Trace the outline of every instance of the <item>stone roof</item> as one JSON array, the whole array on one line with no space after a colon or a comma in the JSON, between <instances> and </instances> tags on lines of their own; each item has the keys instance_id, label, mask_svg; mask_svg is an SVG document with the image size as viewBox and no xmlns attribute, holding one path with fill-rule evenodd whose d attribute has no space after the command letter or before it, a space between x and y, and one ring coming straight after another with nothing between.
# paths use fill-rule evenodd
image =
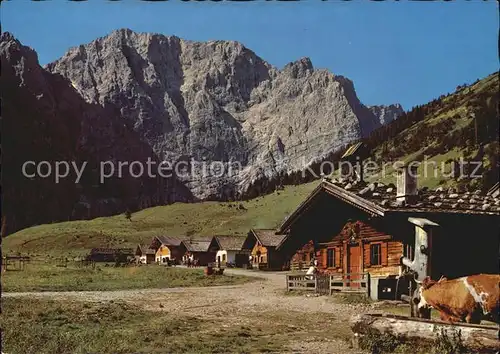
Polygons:
<instances>
[{"instance_id":1,"label":"stone roof","mask_svg":"<svg viewBox=\"0 0 500 354\"><path fill-rule=\"evenodd\" d=\"M186 248L187 251L192 252L206 252L210 249L209 248L211 242L207 241L189 240L183 240L182 242Z\"/></svg>"},{"instance_id":2,"label":"stone roof","mask_svg":"<svg viewBox=\"0 0 500 354\"><path fill-rule=\"evenodd\" d=\"M417 195L412 203L401 202L396 199L396 187L392 184L387 185L378 182L370 183L345 181L337 179L329 179L325 178L297 208L285 219L276 232L282 234L286 233L288 228L305 212L314 201L318 195L325 193L331 195L340 200L374 216L383 216L389 213L407 212L416 213L442 213L470 215L487 215L496 217L500 216L500 196L486 195L478 191L460 192L454 189L437 188L433 190L424 188L418 190Z\"/></svg>"},{"instance_id":3,"label":"stone roof","mask_svg":"<svg viewBox=\"0 0 500 354\"><path fill-rule=\"evenodd\" d=\"M272 229L252 229L251 231L256 237L259 242L265 247L275 247L279 245L287 235L277 234L276 235L276 230Z\"/></svg>"},{"instance_id":4,"label":"stone roof","mask_svg":"<svg viewBox=\"0 0 500 354\"><path fill-rule=\"evenodd\" d=\"M396 187L392 184L386 185L380 182L376 182L368 184L360 182L351 182L333 179L331 180L324 180L324 183L332 184L375 204L385 209L406 210L439 211L446 211L454 213L486 213L500 214L500 196L485 195L478 190L472 192L468 191L460 192L453 188L446 189L441 186L433 190L426 188L422 188L418 190L418 194L414 203L408 204L396 200Z\"/></svg>"},{"instance_id":5,"label":"stone roof","mask_svg":"<svg viewBox=\"0 0 500 354\"><path fill-rule=\"evenodd\" d=\"M243 246L245 239L245 237L237 236L215 236L217 242L221 250L241 250Z\"/></svg>"}]
</instances>

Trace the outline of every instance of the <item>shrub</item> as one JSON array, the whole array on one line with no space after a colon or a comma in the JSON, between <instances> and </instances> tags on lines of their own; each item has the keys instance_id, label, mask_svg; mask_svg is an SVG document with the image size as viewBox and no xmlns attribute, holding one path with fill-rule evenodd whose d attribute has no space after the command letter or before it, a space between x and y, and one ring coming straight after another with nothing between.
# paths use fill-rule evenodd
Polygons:
<instances>
[{"instance_id":1,"label":"shrub","mask_svg":"<svg viewBox=\"0 0 500 354\"><path fill-rule=\"evenodd\" d=\"M449 333L446 330L442 329L437 333L433 348L433 354L460 354L471 353L464 346L460 330L454 330Z\"/></svg>"},{"instance_id":2,"label":"shrub","mask_svg":"<svg viewBox=\"0 0 500 354\"><path fill-rule=\"evenodd\" d=\"M396 336L390 333L381 333L375 330L371 330L359 339L359 345L361 349L366 350L373 354L397 353L432 354L467 354L472 353L464 345L460 330L449 331L442 329L436 333L435 341L427 341L423 343L419 341L411 340L403 336Z\"/></svg>"},{"instance_id":3,"label":"shrub","mask_svg":"<svg viewBox=\"0 0 500 354\"><path fill-rule=\"evenodd\" d=\"M363 335L359 340L359 345L361 349L370 351L370 353L375 354L391 353L395 351L400 345L404 344L404 339L393 335L389 333L380 333L374 330L370 330L367 334Z\"/></svg>"}]
</instances>

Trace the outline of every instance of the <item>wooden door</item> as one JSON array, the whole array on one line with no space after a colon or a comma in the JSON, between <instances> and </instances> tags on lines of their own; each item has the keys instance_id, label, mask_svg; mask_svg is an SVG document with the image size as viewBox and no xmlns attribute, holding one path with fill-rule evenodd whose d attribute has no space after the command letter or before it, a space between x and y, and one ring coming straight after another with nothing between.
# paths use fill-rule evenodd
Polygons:
<instances>
[{"instance_id":1,"label":"wooden door","mask_svg":"<svg viewBox=\"0 0 500 354\"><path fill-rule=\"evenodd\" d=\"M242 267L247 264L249 263L249 259L247 254L236 254L235 257L235 263L237 267Z\"/></svg>"},{"instance_id":2,"label":"wooden door","mask_svg":"<svg viewBox=\"0 0 500 354\"><path fill-rule=\"evenodd\" d=\"M348 283L345 285L355 288L360 288L360 282L349 282L352 281L360 281L361 265L360 263L361 259L361 247L358 245L348 245L348 257L347 261L348 263L347 270L348 276L347 274Z\"/></svg>"}]
</instances>

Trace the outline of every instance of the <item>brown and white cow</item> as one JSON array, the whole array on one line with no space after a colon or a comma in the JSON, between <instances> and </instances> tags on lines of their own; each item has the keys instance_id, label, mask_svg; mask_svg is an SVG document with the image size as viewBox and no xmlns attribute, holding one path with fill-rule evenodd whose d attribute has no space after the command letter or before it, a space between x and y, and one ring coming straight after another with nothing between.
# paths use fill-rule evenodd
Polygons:
<instances>
[{"instance_id":1,"label":"brown and white cow","mask_svg":"<svg viewBox=\"0 0 500 354\"><path fill-rule=\"evenodd\" d=\"M486 274L478 274L450 280L442 278L438 281L433 281L428 277L422 281L419 293L418 311L419 317L426 317L432 307L439 312L441 320L456 322L463 322L479 324L483 319L499 323L499 295L500 275Z\"/></svg>"}]
</instances>

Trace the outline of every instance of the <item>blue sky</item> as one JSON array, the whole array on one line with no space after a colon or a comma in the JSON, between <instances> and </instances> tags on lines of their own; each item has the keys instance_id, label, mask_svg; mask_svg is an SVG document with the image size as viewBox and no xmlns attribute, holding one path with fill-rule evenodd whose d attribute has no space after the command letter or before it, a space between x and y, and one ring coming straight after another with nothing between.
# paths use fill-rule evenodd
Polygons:
<instances>
[{"instance_id":1,"label":"blue sky","mask_svg":"<svg viewBox=\"0 0 500 354\"><path fill-rule=\"evenodd\" d=\"M24 44L34 48L38 52L41 65L59 58L70 47L89 42L116 29L126 27L139 32L154 32L194 40L222 39L239 41L270 63L280 68L289 62L304 56L310 57L315 68L326 68L336 74L344 75L353 80L359 98L367 105L401 103L405 109L425 103L442 94L453 91L457 85L471 82L498 70L498 6L496 1L472 1L434 2L392 1L380 2L358 1L352 2L309 0L292 3L271 1L237 2L186 2L175 0L159 3L144 2L136 0L73 2L61 0L38 2L13 0L2 3L2 30L11 32Z\"/></svg>"}]
</instances>

